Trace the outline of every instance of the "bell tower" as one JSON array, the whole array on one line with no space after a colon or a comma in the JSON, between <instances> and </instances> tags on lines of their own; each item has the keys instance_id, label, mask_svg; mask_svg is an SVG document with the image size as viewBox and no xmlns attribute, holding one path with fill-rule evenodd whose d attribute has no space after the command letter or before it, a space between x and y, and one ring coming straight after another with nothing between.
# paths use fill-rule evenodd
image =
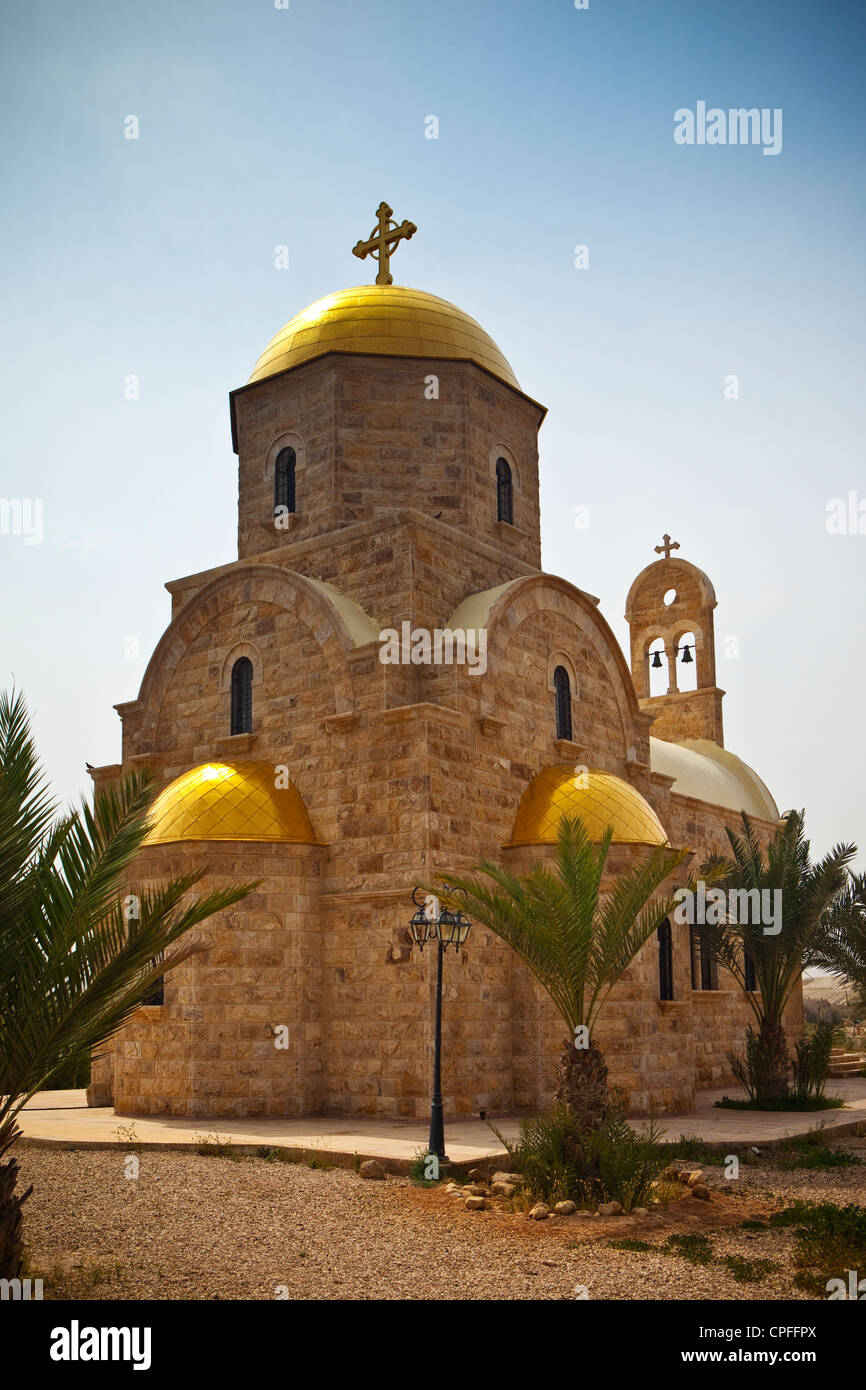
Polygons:
<instances>
[{"instance_id":1,"label":"bell tower","mask_svg":"<svg viewBox=\"0 0 866 1390\"><path fill-rule=\"evenodd\" d=\"M641 708L654 715L653 736L673 743L687 739L706 739L724 747L722 713L723 691L717 688L713 613L717 602L712 582L701 569L672 553L681 547L666 534L655 550L661 557L643 570L634 581L627 596L625 616L630 628L631 672ZM680 690L681 672L694 667L697 687L687 690ZM652 672L658 672L663 684L667 670L666 688L652 695Z\"/></svg>"}]
</instances>

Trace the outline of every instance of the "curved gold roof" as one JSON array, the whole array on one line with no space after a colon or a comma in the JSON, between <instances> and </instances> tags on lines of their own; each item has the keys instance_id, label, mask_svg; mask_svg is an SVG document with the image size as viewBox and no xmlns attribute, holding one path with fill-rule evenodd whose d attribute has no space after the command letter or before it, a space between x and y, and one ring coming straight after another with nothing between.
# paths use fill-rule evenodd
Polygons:
<instances>
[{"instance_id":1,"label":"curved gold roof","mask_svg":"<svg viewBox=\"0 0 866 1390\"><path fill-rule=\"evenodd\" d=\"M467 360L475 363L516 389L520 389L512 368L496 344L476 321L452 304L426 292L401 286L372 285L355 286L323 297L295 316L275 335L257 361L248 383L254 383L333 351L348 353L366 353L411 357Z\"/></svg>"},{"instance_id":2,"label":"curved gold roof","mask_svg":"<svg viewBox=\"0 0 866 1390\"><path fill-rule=\"evenodd\" d=\"M275 841L310 844L320 843L315 835L302 797L291 781L284 789L275 787L274 765L255 763L207 763L184 773L162 790L150 811L152 828L145 840L145 845L201 840L222 841Z\"/></svg>"},{"instance_id":3,"label":"curved gold roof","mask_svg":"<svg viewBox=\"0 0 866 1390\"><path fill-rule=\"evenodd\" d=\"M725 809L745 811L750 815L772 822L779 821L779 811L769 790L754 770L734 754L708 740L689 739L676 744L650 737L650 770L675 778L671 791L675 794L695 798Z\"/></svg>"},{"instance_id":4,"label":"curved gold roof","mask_svg":"<svg viewBox=\"0 0 866 1390\"><path fill-rule=\"evenodd\" d=\"M577 774L573 765L548 767L536 775L524 791L518 810L511 841L511 846L556 843L559 822L564 815L581 817L593 842L600 840L608 826L613 826L613 843L629 843L668 846L668 837L655 811L634 787L612 774L594 771Z\"/></svg>"}]
</instances>

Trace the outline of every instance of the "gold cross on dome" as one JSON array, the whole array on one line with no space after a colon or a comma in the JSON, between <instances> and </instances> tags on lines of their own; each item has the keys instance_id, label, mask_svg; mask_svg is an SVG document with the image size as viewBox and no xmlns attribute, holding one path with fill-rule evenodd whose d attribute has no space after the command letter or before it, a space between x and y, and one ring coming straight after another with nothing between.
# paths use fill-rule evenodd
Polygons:
<instances>
[{"instance_id":1,"label":"gold cross on dome","mask_svg":"<svg viewBox=\"0 0 866 1390\"><path fill-rule=\"evenodd\" d=\"M671 551L680 548L679 542L672 542L669 534L665 533L663 536L663 544L654 547L656 554L664 554L665 560L670 559Z\"/></svg>"},{"instance_id":2,"label":"gold cross on dome","mask_svg":"<svg viewBox=\"0 0 866 1390\"><path fill-rule=\"evenodd\" d=\"M378 261L379 267L375 283L379 285L391 285L394 279L390 273L390 258L392 253L402 239L410 239L418 229L416 225L404 219L400 225L390 222L394 211L383 200L377 210L377 224L367 241L359 240L353 249L353 254L363 260L368 254Z\"/></svg>"}]
</instances>

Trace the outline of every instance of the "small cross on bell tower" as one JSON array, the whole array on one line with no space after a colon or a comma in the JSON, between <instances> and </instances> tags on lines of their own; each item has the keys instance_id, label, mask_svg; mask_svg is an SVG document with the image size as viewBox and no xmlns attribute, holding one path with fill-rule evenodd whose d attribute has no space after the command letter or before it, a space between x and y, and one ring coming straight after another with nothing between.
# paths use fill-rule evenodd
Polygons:
<instances>
[{"instance_id":1,"label":"small cross on bell tower","mask_svg":"<svg viewBox=\"0 0 866 1390\"><path fill-rule=\"evenodd\" d=\"M672 549L677 551L680 547L679 542L672 542L669 534L665 533L663 536L663 544L654 547L656 553L662 555L663 553L665 559L670 559Z\"/></svg>"},{"instance_id":2,"label":"small cross on bell tower","mask_svg":"<svg viewBox=\"0 0 866 1390\"><path fill-rule=\"evenodd\" d=\"M722 698L724 692L717 687L713 613L716 606L715 591L707 575L692 563L673 554L681 545L665 532L661 544L654 547L657 558L640 573L629 590L625 616L630 628L632 678L641 708L654 716L653 737L675 742L705 738L723 747ZM666 693L651 694L650 672L667 666L668 686ZM695 671L695 687L685 690L679 689L677 664Z\"/></svg>"}]
</instances>

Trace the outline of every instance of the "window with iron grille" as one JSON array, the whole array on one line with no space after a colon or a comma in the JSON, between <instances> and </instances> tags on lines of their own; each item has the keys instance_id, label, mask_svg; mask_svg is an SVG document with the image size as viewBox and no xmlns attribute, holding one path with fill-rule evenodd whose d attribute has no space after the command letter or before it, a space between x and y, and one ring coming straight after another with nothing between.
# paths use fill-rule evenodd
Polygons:
<instances>
[{"instance_id":1,"label":"window with iron grille","mask_svg":"<svg viewBox=\"0 0 866 1390\"><path fill-rule=\"evenodd\" d=\"M553 679L555 696L556 734L558 739L571 740L573 731L572 726L572 709L570 680L567 670L562 666L556 666Z\"/></svg>"},{"instance_id":2,"label":"window with iron grille","mask_svg":"<svg viewBox=\"0 0 866 1390\"><path fill-rule=\"evenodd\" d=\"M667 917L657 928L658 952L659 1000L665 1001L674 999L673 968L672 934L670 921Z\"/></svg>"},{"instance_id":3,"label":"window with iron grille","mask_svg":"<svg viewBox=\"0 0 866 1390\"><path fill-rule=\"evenodd\" d=\"M230 731L232 735L252 732L252 691L253 669L251 661L246 657L241 657L233 665L231 677L231 720Z\"/></svg>"},{"instance_id":4,"label":"window with iron grille","mask_svg":"<svg viewBox=\"0 0 866 1390\"><path fill-rule=\"evenodd\" d=\"M274 483L274 509L285 508L287 512L294 513L296 508L295 503L295 488L296 456L294 448L286 447L278 453L275 464Z\"/></svg>"},{"instance_id":5,"label":"window with iron grille","mask_svg":"<svg viewBox=\"0 0 866 1390\"><path fill-rule=\"evenodd\" d=\"M513 524L513 489L511 467L504 458L498 458L496 465L497 493L497 521Z\"/></svg>"}]
</instances>

